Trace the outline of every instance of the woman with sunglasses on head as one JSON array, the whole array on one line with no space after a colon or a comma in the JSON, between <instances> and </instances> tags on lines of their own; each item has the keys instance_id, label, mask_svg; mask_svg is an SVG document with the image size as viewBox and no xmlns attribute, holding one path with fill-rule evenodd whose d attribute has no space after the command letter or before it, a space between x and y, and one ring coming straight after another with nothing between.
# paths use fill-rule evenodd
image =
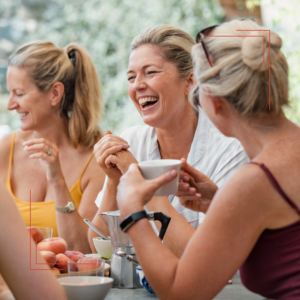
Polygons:
<instances>
[{"instance_id":1,"label":"woman with sunglasses on head","mask_svg":"<svg viewBox=\"0 0 300 300\"><path fill-rule=\"evenodd\" d=\"M77 44L70 44L64 48L59 48L49 42L41 42L27 43L15 51L9 58L7 76L7 85L10 95L7 106L8 110L16 110L20 116L21 125L19 130L7 136L1 141L0 148L2 153L0 163L1 177L14 199L27 226L48 227L53 228L53 237L59 236L66 240L69 250L75 250L87 253L91 252L87 237L87 227L82 218L92 218L96 212L92 199L98 194L104 181L104 174L97 164L93 156L92 147L102 136L98 123L101 110L101 92L95 67L88 52L81 46Z\"/></svg>"},{"instance_id":2,"label":"woman with sunglasses on head","mask_svg":"<svg viewBox=\"0 0 300 300\"><path fill-rule=\"evenodd\" d=\"M195 76L199 90L199 101L193 105L200 104L210 119L223 134L240 140L251 161L235 173L230 179L215 195L204 221L194 234L180 259L166 249L153 232L149 222L144 219L134 222L127 232L132 241L142 268L149 283L160 299L211 299L220 291L239 268L243 284L252 291L270 299L300 299L300 187L298 181L300 174L300 163L298 151L300 147L300 129L285 117L281 106L288 104L288 66L285 58L280 49L283 42L277 34L266 30L252 21L232 21L216 27L210 32L204 31L201 36L200 41L205 44L206 52L201 44L194 46ZM176 177L176 171L172 171L154 180L144 180L136 164L132 164L126 174L121 177L117 197L122 219L130 218L132 214L143 210L157 188ZM197 200L189 199L184 191L180 191L182 196L180 202L186 207L200 211L201 203ZM183 170L191 176L196 177L199 172L183 160ZM196 183L195 188L197 193L200 187ZM213 66L208 62L208 54Z\"/></svg>"},{"instance_id":3,"label":"woman with sunglasses on head","mask_svg":"<svg viewBox=\"0 0 300 300\"><path fill-rule=\"evenodd\" d=\"M200 199L202 206L201 211L205 212L215 191L223 184L226 177L232 172L246 163L248 158L237 139L227 138L214 127L205 114L202 109L195 110L187 99L194 82L191 49L196 42L190 35L178 28L166 25L161 25L147 30L132 40L127 76L129 95L146 125L129 128L119 137L109 133L95 145L94 151L97 161L107 175L106 188L99 195L97 203L100 208L98 212L117 210L116 195L117 187L121 174L126 172L131 163L159 159L179 159L183 157L201 173L194 180L203 186L199 194L193 195L193 199ZM164 240L167 246L177 255L181 255L188 241L201 221L200 213L187 209L180 204L178 197L172 195L168 197L155 197L147 206L150 211L162 211L172 219ZM109 235L100 217L96 216L93 221L94 225ZM189 176L186 181L181 183L183 189L189 191ZM89 239L92 246L92 237L97 236L89 229ZM194 194L194 187L190 192Z\"/></svg>"}]
</instances>

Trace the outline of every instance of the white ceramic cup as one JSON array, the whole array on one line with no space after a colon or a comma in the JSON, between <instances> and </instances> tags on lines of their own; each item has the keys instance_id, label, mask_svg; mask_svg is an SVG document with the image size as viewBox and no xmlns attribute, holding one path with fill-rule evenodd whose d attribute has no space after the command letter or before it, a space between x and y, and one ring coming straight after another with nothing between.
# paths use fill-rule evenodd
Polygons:
<instances>
[{"instance_id":1,"label":"white ceramic cup","mask_svg":"<svg viewBox=\"0 0 300 300\"><path fill-rule=\"evenodd\" d=\"M100 256L101 257L108 259L111 259L111 254L112 256L113 250L112 245L110 240L105 240L101 238L103 237L95 237L94 236L93 241L95 248Z\"/></svg>"},{"instance_id":2,"label":"white ceramic cup","mask_svg":"<svg viewBox=\"0 0 300 300\"><path fill-rule=\"evenodd\" d=\"M146 161L139 163L139 167L144 178L147 179L152 179L156 178L169 171L174 169L176 170L178 174L176 178L170 182L164 185L157 190L154 195L157 196L167 196L172 194L176 194L178 190L178 186L181 166L181 162L180 160L170 159L163 159L159 160L154 160Z\"/></svg>"}]
</instances>

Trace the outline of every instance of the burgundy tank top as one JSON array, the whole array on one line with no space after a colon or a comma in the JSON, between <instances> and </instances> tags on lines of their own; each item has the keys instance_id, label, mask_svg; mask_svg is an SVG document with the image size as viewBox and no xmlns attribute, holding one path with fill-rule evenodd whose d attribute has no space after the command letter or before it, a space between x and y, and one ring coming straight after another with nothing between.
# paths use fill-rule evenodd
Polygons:
<instances>
[{"instance_id":1,"label":"burgundy tank top","mask_svg":"<svg viewBox=\"0 0 300 300\"><path fill-rule=\"evenodd\" d=\"M262 233L247 259L240 269L240 274L242 282L248 289L269 299L278 299L291 300L300 299L300 220L290 225L282 228L271 230L267 229ZM290 198L285 194L272 174L264 164L249 162L259 166L265 173L277 191L278 191L288 204L292 206L300 216L300 210Z\"/></svg>"}]
</instances>

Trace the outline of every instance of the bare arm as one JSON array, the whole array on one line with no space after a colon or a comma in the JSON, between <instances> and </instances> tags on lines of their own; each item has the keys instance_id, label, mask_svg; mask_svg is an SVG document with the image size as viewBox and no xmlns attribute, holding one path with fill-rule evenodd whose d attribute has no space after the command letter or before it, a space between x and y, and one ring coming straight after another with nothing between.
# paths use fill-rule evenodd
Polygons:
<instances>
[{"instance_id":1,"label":"bare arm","mask_svg":"<svg viewBox=\"0 0 300 300\"><path fill-rule=\"evenodd\" d=\"M68 245L68 250L75 250L84 253L90 253L91 250L88 239L88 226L84 223L83 219L87 219L91 220L94 216L96 214L97 208L94 203L96 196L103 185L105 175L97 165L97 170L95 170L89 174L90 179L83 193L79 208L71 213L66 213L56 212L56 217L59 236L65 239ZM72 201L71 196L64 182L53 187L55 197L56 205L60 207L64 207L68 201ZM95 164L94 159L90 162Z\"/></svg>"},{"instance_id":2,"label":"bare arm","mask_svg":"<svg viewBox=\"0 0 300 300\"><path fill-rule=\"evenodd\" d=\"M180 257L185 249L188 242L191 238L194 233L195 233L195 229L180 215L172 205L167 197L153 197L147 205L148 211L153 211L162 212L168 216L172 218L167 231L164 238L164 242L168 249L172 252L178 257ZM161 224L160 222L155 222L156 227L160 230Z\"/></svg>"},{"instance_id":3,"label":"bare arm","mask_svg":"<svg viewBox=\"0 0 300 300\"><path fill-rule=\"evenodd\" d=\"M58 282L45 262L37 251L37 257L38 261L42 261L46 264L40 265L35 263L36 247L28 232L15 204L11 196L1 182L0 187L1 200L0 203L0 227L6 229L1 231L0 238L1 249L0 262L0 272L16 299L35 300L50 300L54 299L63 300L67 300L62 286Z\"/></svg>"},{"instance_id":4,"label":"bare arm","mask_svg":"<svg viewBox=\"0 0 300 300\"><path fill-rule=\"evenodd\" d=\"M218 192L209 210L206 218L189 242L180 260L164 246L155 235L148 221L144 219L137 222L127 231L134 245L140 263L150 284L160 299L212 299L223 287L245 260L263 230L268 226L267 222L274 211L263 193L262 197L257 195L258 190L264 190L260 178L256 176L243 176L239 175ZM172 179L170 174L166 174L155 180L146 181L141 177L137 166L133 165L121 180L118 190L118 204L123 218L132 213L142 209L144 204L151 199L151 195L158 187ZM249 183L246 190L243 184L244 180Z\"/></svg>"},{"instance_id":5,"label":"bare arm","mask_svg":"<svg viewBox=\"0 0 300 300\"><path fill-rule=\"evenodd\" d=\"M56 212L56 219L58 232L59 236L65 239L68 246L68 250L76 250L85 253L90 253L91 250L89 245L87 236L88 226L84 223L83 218L91 218L96 212L96 207L92 204L97 194L101 189L103 184L105 175L96 163L93 157L84 175L82 176L90 176L87 179L87 184L83 191L80 205L78 209L70 213ZM40 163L46 174L47 180L52 188L54 194L55 206L60 207L65 207L72 199L61 170L59 158L59 152L57 146L45 139L41 138L42 139L34 139L27 141L23 144L26 145L25 150L33 154L29 155L31 159L39 159ZM47 148L51 148L51 154L47 155Z\"/></svg>"},{"instance_id":6,"label":"bare arm","mask_svg":"<svg viewBox=\"0 0 300 300\"><path fill-rule=\"evenodd\" d=\"M98 216L102 212L118 210L116 199L117 188L121 174L120 170L113 164L106 162L107 157L113 156L119 152L124 152L121 150L130 148L126 141L121 138L117 136L112 135L111 131L107 131L105 135L94 147L94 155L98 164L107 176L107 180L102 200L101 199L101 204L97 212L92 221L93 225L106 235L109 236L109 231L103 220ZM88 237L89 243L93 253L97 253L93 243L93 238L99 236L93 230L89 228L88 233Z\"/></svg>"}]
</instances>

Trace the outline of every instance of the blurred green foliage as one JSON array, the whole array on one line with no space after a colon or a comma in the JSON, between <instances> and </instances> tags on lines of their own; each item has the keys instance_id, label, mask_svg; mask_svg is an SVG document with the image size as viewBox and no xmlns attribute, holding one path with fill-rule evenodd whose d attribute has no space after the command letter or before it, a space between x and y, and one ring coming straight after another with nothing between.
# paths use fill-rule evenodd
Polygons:
<instances>
[{"instance_id":1,"label":"blurred green foliage","mask_svg":"<svg viewBox=\"0 0 300 300\"><path fill-rule=\"evenodd\" d=\"M105 113L102 124L103 130L110 130L118 134L126 128L138 124L142 124L142 120L128 96L126 74L131 40L145 29L161 24L167 24L179 27L194 36L201 28L221 22L223 12L218 0L140 0L136 1L132 0L85 0L53 0L41 2L37 7L34 15L38 12L38 27L26 36L27 41L39 39L52 41L58 46L63 47L72 42L76 42L85 46L91 55L95 63L102 83L105 103Z\"/></svg>"}]
</instances>

